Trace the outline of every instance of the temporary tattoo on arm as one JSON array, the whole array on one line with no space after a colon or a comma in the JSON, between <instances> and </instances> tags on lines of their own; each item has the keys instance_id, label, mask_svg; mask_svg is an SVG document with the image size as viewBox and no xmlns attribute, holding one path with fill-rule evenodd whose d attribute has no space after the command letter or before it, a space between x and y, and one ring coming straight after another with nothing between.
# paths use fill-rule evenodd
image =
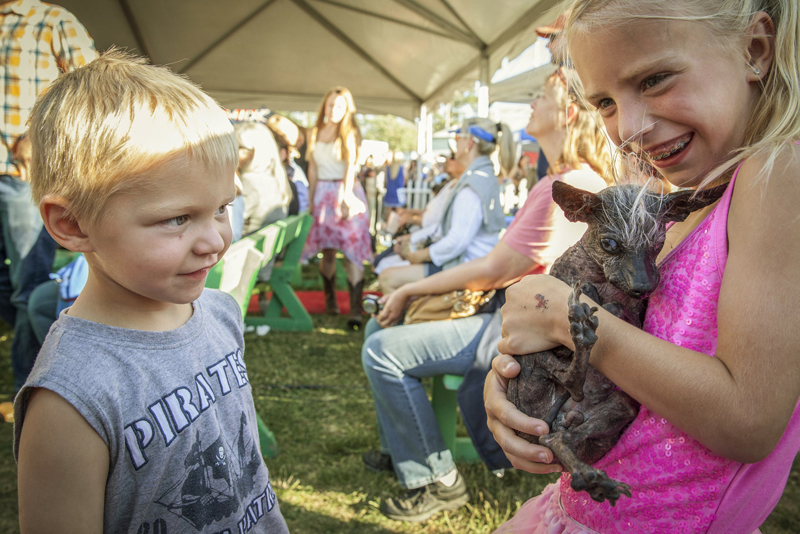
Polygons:
<instances>
[{"instance_id":1,"label":"temporary tattoo on arm","mask_svg":"<svg viewBox=\"0 0 800 534\"><path fill-rule=\"evenodd\" d=\"M537 304L536 308L538 309L542 309L543 310L548 309L548 301L544 296L540 294L536 294L535 297Z\"/></svg>"}]
</instances>

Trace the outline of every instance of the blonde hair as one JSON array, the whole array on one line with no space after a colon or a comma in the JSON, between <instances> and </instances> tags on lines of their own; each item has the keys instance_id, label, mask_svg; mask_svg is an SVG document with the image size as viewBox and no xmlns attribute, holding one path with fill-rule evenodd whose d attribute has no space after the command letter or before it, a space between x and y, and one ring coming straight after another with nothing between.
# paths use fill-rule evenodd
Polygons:
<instances>
[{"instance_id":1,"label":"blonde hair","mask_svg":"<svg viewBox=\"0 0 800 534\"><path fill-rule=\"evenodd\" d=\"M302 128L289 118L278 114L272 114L267 120L266 124L278 141L284 143L292 157L298 157L299 153L296 147L301 144L300 142L303 137Z\"/></svg>"},{"instance_id":2,"label":"blonde hair","mask_svg":"<svg viewBox=\"0 0 800 534\"><path fill-rule=\"evenodd\" d=\"M510 176L515 169L516 159L516 145L511 131L508 125L504 123L496 123L486 118L473 117L464 120L462 126L462 132L469 132L469 125L475 125L482 129L493 136L496 141L492 142L473 137L478 147L479 154L490 156L497 150L501 177Z\"/></svg>"},{"instance_id":3,"label":"blonde hair","mask_svg":"<svg viewBox=\"0 0 800 534\"><path fill-rule=\"evenodd\" d=\"M278 145L271 130L264 124L257 122L240 122L233 125L238 147L253 151L253 157L243 168L239 169L241 173L254 173L271 175L277 179L282 203L286 204L292 196L284 167L281 163Z\"/></svg>"},{"instance_id":4,"label":"blonde hair","mask_svg":"<svg viewBox=\"0 0 800 534\"><path fill-rule=\"evenodd\" d=\"M219 105L189 80L164 68L146 64L145 59L112 49L84 67L60 76L35 103L28 123L33 152L31 167L31 185L33 198L38 203L46 193L57 195L69 200L72 217L98 222L104 214L107 204L113 195L130 187L144 178L151 169L184 155L217 169L230 169L232 176L237 163L237 148L232 125Z\"/></svg>"},{"instance_id":5,"label":"blonde hair","mask_svg":"<svg viewBox=\"0 0 800 534\"><path fill-rule=\"evenodd\" d=\"M566 30L567 42L576 32L587 33L600 28L610 29L638 19L655 19L693 21L705 25L723 46L735 51L738 39L747 34L756 14L763 11L772 18L775 29L773 62L760 84L761 93L749 117L742 146L702 180L701 187L705 187L730 171L739 162L756 154L767 155L761 176L768 177L779 153L791 146L789 142L800 139L800 34L800 3L796 0L695 0L679 2L665 2L661 0L572 0L568 7L571 11ZM742 57L742 61L748 61L748 57Z\"/></svg>"},{"instance_id":6,"label":"blonde hair","mask_svg":"<svg viewBox=\"0 0 800 534\"><path fill-rule=\"evenodd\" d=\"M573 70L562 66L559 70L548 78L547 83L552 83L557 90L559 108L565 110L574 103L576 110L574 118L566 127L566 135L558 160L550 163L549 172L563 172L563 168L578 169L583 164L587 164L610 185L614 182L610 145L599 113L590 108L578 95L583 90L580 81Z\"/></svg>"},{"instance_id":7,"label":"blonde hair","mask_svg":"<svg viewBox=\"0 0 800 534\"><path fill-rule=\"evenodd\" d=\"M330 89L322 100L317 116L316 123L310 134L308 147L305 159L310 159L314 149L318 132L326 123L325 109L328 98L332 95L343 96L347 104L347 109L344 116L337 126L337 134L335 142L335 147L344 161L357 161L359 148L361 143L361 133L356 120L356 108L353 97L350 91L344 87L337 86ZM352 149L354 153L350 154Z\"/></svg>"}]
</instances>

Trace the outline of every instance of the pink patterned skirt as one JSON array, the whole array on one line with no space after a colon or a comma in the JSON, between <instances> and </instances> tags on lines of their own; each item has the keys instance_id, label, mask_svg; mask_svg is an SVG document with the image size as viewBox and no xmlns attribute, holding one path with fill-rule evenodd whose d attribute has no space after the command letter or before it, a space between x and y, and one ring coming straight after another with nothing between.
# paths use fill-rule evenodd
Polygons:
<instances>
[{"instance_id":1,"label":"pink patterned skirt","mask_svg":"<svg viewBox=\"0 0 800 534\"><path fill-rule=\"evenodd\" d=\"M306 260L312 257L322 250L327 249L341 250L347 259L362 268L364 262L372 260L371 241L369 230L370 217L368 211L350 217L346 219L342 218L340 206L344 191L343 180L318 180L316 186L313 202L313 223L303 251L302 257ZM354 184L354 195L367 206L367 199L361 183L356 180Z\"/></svg>"}]
</instances>

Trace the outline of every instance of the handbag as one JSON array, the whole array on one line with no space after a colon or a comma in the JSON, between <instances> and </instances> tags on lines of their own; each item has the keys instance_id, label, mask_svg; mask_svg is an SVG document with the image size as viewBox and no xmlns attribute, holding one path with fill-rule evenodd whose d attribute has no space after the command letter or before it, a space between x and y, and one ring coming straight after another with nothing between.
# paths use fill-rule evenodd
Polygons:
<instances>
[{"instance_id":1,"label":"handbag","mask_svg":"<svg viewBox=\"0 0 800 534\"><path fill-rule=\"evenodd\" d=\"M483 311L491 304L495 296L500 294L496 290L484 291L476 291L465 289L437 295L429 295L421 297L410 304L405 315L404 324L412 324L426 322L461 318L471 316Z\"/></svg>"}]
</instances>

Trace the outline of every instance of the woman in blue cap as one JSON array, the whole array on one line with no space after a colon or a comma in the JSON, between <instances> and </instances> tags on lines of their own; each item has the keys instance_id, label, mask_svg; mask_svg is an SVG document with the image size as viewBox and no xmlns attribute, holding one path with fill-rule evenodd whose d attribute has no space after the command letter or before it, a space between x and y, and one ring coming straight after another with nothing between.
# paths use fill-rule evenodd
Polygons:
<instances>
[{"instance_id":1,"label":"woman in blue cap","mask_svg":"<svg viewBox=\"0 0 800 534\"><path fill-rule=\"evenodd\" d=\"M466 167L445 208L441 224L430 238L431 246L417 250L403 250L402 254L412 265L385 269L380 276L381 288L384 293L388 293L406 284L467 261L485 256L497 244L499 231L506 226L499 193L500 189L492 157L496 152L501 176L508 176L514 167L516 154L512 132L506 124L493 122L484 118L471 118L466 120L456 134L455 159Z\"/></svg>"}]
</instances>

